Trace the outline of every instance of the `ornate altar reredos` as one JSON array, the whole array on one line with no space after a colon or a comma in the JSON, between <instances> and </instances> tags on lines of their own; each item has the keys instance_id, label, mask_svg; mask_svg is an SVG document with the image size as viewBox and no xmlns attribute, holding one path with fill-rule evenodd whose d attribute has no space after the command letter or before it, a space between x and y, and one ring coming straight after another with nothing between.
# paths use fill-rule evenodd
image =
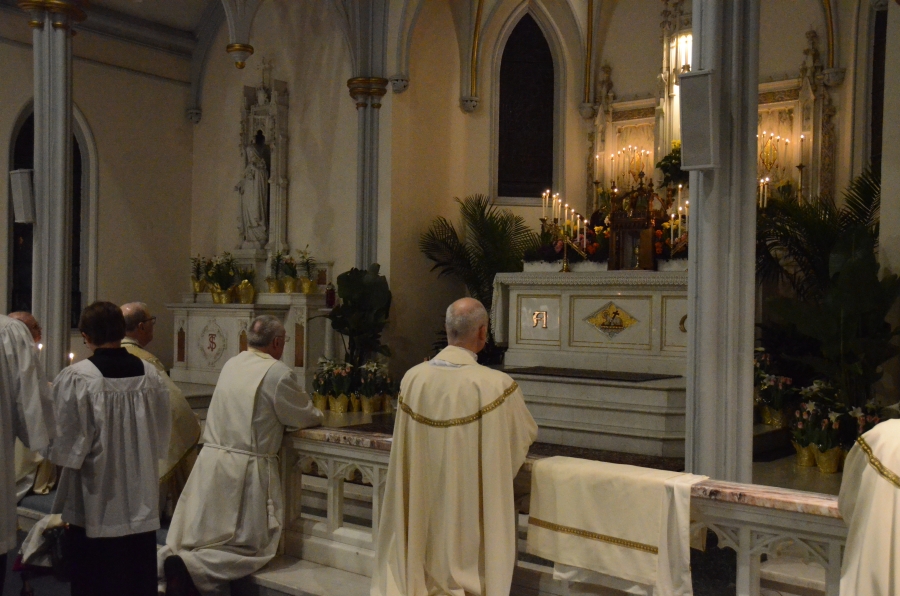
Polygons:
<instances>
[{"instance_id":1,"label":"ornate altar reredos","mask_svg":"<svg viewBox=\"0 0 900 596\"><path fill-rule=\"evenodd\" d=\"M286 82L272 79L272 62L263 60L261 83L255 87L245 86L243 90L239 147L242 158L242 176L235 186L239 209L237 218L238 240L234 255L242 264L255 266L260 281L268 257L276 252L289 250L287 239L287 203L289 179L287 174L288 142L288 112L289 96Z\"/></svg>"},{"instance_id":2,"label":"ornate altar reredos","mask_svg":"<svg viewBox=\"0 0 900 596\"><path fill-rule=\"evenodd\" d=\"M644 185L643 172L641 172L639 186L628 192L614 194L611 200L611 208L609 217L610 243L608 270L634 269L649 270L656 270L656 261L654 251L654 240L655 224L658 219L664 220L667 206L653 191L652 184Z\"/></svg>"}]
</instances>

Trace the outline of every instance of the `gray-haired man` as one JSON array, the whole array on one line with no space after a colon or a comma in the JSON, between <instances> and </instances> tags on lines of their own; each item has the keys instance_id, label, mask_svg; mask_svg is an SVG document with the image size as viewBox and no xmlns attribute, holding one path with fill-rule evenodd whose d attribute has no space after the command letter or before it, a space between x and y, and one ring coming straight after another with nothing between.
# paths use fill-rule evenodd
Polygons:
<instances>
[{"instance_id":1,"label":"gray-haired man","mask_svg":"<svg viewBox=\"0 0 900 596\"><path fill-rule=\"evenodd\" d=\"M209 408L203 439L204 445L175 510L165 545L158 555L160 577L166 577L166 594L187 595L198 589L205 594L228 593L228 581L254 573L274 557L283 526L283 501L277 456L284 432L319 425L323 414L315 409L290 368L280 361L286 342L285 328L277 318L266 315L254 319L248 331L248 350L230 359L223 367Z\"/></svg>"}]
</instances>

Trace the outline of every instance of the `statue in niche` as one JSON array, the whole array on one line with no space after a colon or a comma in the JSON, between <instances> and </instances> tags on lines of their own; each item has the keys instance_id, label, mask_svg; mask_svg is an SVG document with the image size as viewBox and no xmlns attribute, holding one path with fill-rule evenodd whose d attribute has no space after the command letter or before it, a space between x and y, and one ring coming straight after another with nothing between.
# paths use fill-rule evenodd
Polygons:
<instances>
[{"instance_id":1,"label":"statue in niche","mask_svg":"<svg viewBox=\"0 0 900 596\"><path fill-rule=\"evenodd\" d=\"M245 166L242 180L234 187L240 194L240 206L239 229L241 242L239 248L265 248L268 241L268 214L269 180L268 166L265 154L265 145L258 133L255 143L248 144L245 148Z\"/></svg>"}]
</instances>

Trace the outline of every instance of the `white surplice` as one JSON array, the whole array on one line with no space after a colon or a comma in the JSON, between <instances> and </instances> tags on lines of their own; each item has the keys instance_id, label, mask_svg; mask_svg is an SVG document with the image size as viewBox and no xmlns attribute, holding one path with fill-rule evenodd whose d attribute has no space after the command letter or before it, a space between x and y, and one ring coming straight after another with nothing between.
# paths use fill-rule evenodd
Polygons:
<instances>
[{"instance_id":1,"label":"white surplice","mask_svg":"<svg viewBox=\"0 0 900 596\"><path fill-rule=\"evenodd\" d=\"M52 512L61 514L63 521L85 528L88 538L117 537L156 530L159 526L157 462L167 450L170 428L167 390L157 370L149 363L143 361L144 376L106 379L90 360L84 360L62 370L54 381L53 395L58 433L51 446L50 460L63 467Z\"/></svg>"},{"instance_id":2,"label":"white surplice","mask_svg":"<svg viewBox=\"0 0 900 596\"><path fill-rule=\"evenodd\" d=\"M182 558L197 588L203 592L217 591L225 582L251 574L265 565L276 553L283 523L283 501L277 456L284 432L321 424L323 416L313 405L288 366L266 354L251 348L228 361L223 367L211 401L203 437L203 447L175 510L165 546L158 554L160 578L166 556L177 555Z\"/></svg>"},{"instance_id":3,"label":"white surplice","mask_svg":"<svg viewBox=\"0 0 900 596\"><path fill-rule=\"evenodd\" d=\"M0 555L16 546L16 480L14 464L14 442L18 437L28 449L37 450L47 447L55 431L54 413L48 385L38 360L34 342L26 327L19 321L0 315L0 458L0 485L2 509L0 513Z\"/></svg>"},{"instance_id":4,"label":"white surplice","mask_svg":"<svg viewBox=\"0 0 900 596\"><path fill-rule=\"evenodd\" d=\"M440 352L432 361L415 366L403 378L379 528L375 566L371 591L372 596L480 595L485 596L508 596L516 560L516 519L513 480L526 457L528 449L537 436L537 427L515 382L504 373L477 364L474 353L451 345Z\"/></svg>"},{"instance_id":5,"label":"white surplice","mask_svg":"<svg viewBox=\"0 0 900 596\"><path fill-rule=\"evenodd\" d=\"M900 420L886 420L860 437L846 458L839 498L839 509L848 527L848 535L843 558L840 591L841 595L876 596L900 596L900 497Z\"/></svg>"}]
</instances>

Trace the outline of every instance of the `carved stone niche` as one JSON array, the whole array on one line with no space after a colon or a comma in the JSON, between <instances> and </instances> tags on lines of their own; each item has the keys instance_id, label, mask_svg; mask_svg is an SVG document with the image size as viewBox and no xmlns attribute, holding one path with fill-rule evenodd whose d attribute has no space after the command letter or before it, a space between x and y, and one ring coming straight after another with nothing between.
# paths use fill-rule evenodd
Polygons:
<instances>
[{"instance_id":1,"label":"carved stone niche","mask_svg":"<svg viewBox=\"0 0 900 596\"><path fill-rule=\"evenodd\" d=\"M288 113L289 97L286 82L271 79L272 64L264 59L262 69L262 81L255 87L245 86L241 112L240 147L244 173L235 188L239 201L237 251L258 253L264 251L269 254L290 249L287 242L288 152ZM257 270L257 276L264 276L265 272Z\"/></svg>"}]
</instances>

